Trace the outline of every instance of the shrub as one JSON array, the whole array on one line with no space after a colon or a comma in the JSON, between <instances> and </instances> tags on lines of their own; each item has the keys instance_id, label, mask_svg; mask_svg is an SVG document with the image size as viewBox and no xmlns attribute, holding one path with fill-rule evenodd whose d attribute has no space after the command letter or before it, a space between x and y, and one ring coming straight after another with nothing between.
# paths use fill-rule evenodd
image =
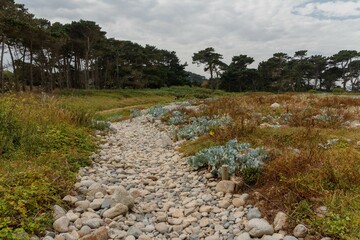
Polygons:
<instances>
[{"instance_id":1,"label":"shrub","mask_svg":"<svg viewBox=\"0 0 360 240\"><path fill-rule=\"evenodd\" d=\"M212 119L206 116L203 116L198 118L194 117L190 118L189 121L190 124L184 126L179 130L178 135L177 133L179 139L185 139L189 140L210 131L211 129L223 126L228 124L231 122L231 118L227 116L217 117L219 116L212 118Z\"/></svg>"},{"instance_id":2,"label":"shrub","mask_svg":"<svg viewBox=\"0 0 360 240\"><path fill-rule=\"evenodd\" d=\"M169 110L165 108L164 109L162 105L156 105L152 107L148 110L148 114L149 114L154 117L156 118L160 118L161 117L167 113L169 112Z\"/></svg>"},{"instance_id":3,"label":"shrub","mask_svg":"<svg viewBox=\"0 0 360 240\"><path fill-rule=\"evenodd\" d=\"M184 123L184 117L183 117L181 112L179 111L173 111L172 113L172 117L169 118L168 121L169 124L177 124Z\"/></svg>"},{"instance_id":4,"label":"shrub","mask_svg":"<svg viewBox=\"0 0 360 240\"><path fill-rule=\"evenodd\" d=\"M231 140L223 146L216 146L205 149L193 156L188 159L188 163L192 168L196 170L202 167L211 166L211 173L221 176L221 166L225 164L229 166L228 171L229 171L229 175L233 175L238 172L243 174L245 182L252 183L254 176L251 174L255 174L257 175L263 166L265 161L267 157L267 154L265 150L261 148L251 149L250 144L246 143L237 144L237 140Z\"/></svg>"}]
</instances>

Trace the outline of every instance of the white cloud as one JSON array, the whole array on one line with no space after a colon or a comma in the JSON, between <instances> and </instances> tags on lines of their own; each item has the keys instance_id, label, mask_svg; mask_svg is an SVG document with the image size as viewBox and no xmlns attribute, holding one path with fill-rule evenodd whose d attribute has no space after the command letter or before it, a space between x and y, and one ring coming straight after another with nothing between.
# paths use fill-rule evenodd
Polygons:
<instances>
[{"instance_id":1,"label":"white cloud","mask_svg":"<svg viewBox=\"0 0 360 240\"><path fill-rule=\"evenodd\" d=\"M202 68L191 64L191 57L193 53L210 46L214 47L216 51L224 55L225 61L229 62L234 55L245 54L254 57L257 62L268 59L275 52L286 52L291 55L296 51L302 49L308 49L310 54L314 53L318 54L331 55L342 49L354 49L359 51L358 39L360 38L360 18L353 18L359 13L360 1L341 1L275 0L134 0L64 0L60 1L50 0L22 0L26 7L38 17L44 17L52 21L70 22L81 19L96 21L107 32L108 37L130 40L142 44L150 44L158 47L176 51L181 60L190 63L188 69L198 73L203 73Z\"/></svg>"}]
</instances>

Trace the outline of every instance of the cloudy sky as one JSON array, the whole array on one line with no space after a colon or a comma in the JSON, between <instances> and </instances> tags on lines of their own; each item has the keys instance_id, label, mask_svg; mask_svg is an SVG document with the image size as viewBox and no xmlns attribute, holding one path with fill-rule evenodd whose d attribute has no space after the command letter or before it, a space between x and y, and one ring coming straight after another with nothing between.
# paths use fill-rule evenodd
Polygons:
<instances>
[{"instance_id":1,"label":"cloudy sky","mask_svg":"<svg viewBox=\"0 0 360 240\"><path fill-rule=\"evenodd\" d=\"M43 17L53 22L57 21L65 23L81 19L95 21L107 32L107 36L123 40L130 40L143 45L147 44L154 45L160 48L176 51L181 60L189 64L188 70L203 74L203 69L192 64L191 56L196 52L207 47L214 47L216 51L224 56L224 61L229 63L234 55L245 54L254 57L257 63L271 57L273 53L282 51L292 55L295 51L304 49L309 50L309 54L321 54L329 56L343 49L355 50L360 51L360 0L228 0L19 0L15 2L23 3L37 17Z\"/></svg>"}]
</instances>

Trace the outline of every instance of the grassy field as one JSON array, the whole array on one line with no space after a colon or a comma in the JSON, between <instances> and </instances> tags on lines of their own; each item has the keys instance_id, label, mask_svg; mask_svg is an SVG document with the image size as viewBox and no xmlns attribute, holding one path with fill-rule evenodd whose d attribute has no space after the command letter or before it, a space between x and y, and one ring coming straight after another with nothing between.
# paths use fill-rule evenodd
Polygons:
<instances>
[{"instance_id":1,"label":"grassy field","mask_svg":"<svg viewBox=\"0 0 360 240\"><path fill-rule=\"evenodd\" d=\"M291 225L301 222L307 224L316 237L316 232L337 239L360 239L360 128L351 128L350 124L360 120L360 99L352 96L342 96L303 94L253 94L249 95L229 97L210 102L204 111L192 115L198 116L205 115L211 117L226 115L230 116L232 120L231 124L218 128L212 129L211 134L202 135L197 140L184 143L180 149L184 155L190 156L209 146L220 145L232 139L236 139L241 143L246 142L255 147L264 147L269 153L269 158L255 182L246 185L244 190L253 192L252 199L255 204L272 219L278 210L287 211L291 220ZM329 209L325 216L319 217L315 210L321 206L325 206ZM278 103L279 107L269 107L274 103Z\"/></svg>"},{"instance_id":2,"label":"grassy field","mask_svg":"<svg viewBox=\"0 0 360 240\"><path fill-rule=\"evenodd\" d=\"M278 210L286 211L290 217L292 225L298 222L306 223L313 233L317 232L338 239L360 239L360 169L359 128L349 128L350 124L356 120L360 120L360 99L350 95L294 94L277 94L259 93L230 95L220 91L185 87L174 87L154 90L106 90L102 91L86 90L63 91L47 96L21 94L0 96L0 239L27 239L21 237L20 233L39 234L51 224L51 206L56 203L71 190L79 167L89 164L88 155L96 149L96 141L93 137L94 119L116 121L128 118L132 108L142 109L156 104L197 98L209 105L202 112L185 111L187 118L205 116L213 117L226 115L233 119L230 124L217 128L212 128L210 132L202 135L197 139L185 142L180 149L185 156L190 156L210 146L221 145L231 139L250 143L255 147L264 147L269 153L269 158L262 170L244 190L261 194L252 194L252 200L271 219ZM318 206L325 206L329 209L325 217L318 217L315 211ZM275 102L281 106L275 108L269 107ZM167 121L170 116L165 116L162 120Z\"/></svg>"}]
</instances>

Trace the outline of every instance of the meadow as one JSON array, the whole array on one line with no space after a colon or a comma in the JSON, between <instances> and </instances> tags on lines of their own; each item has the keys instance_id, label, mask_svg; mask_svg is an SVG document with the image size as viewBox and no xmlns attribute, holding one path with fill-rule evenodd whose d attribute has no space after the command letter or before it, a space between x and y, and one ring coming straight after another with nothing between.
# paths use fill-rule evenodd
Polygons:
<instances>
[{"instance_id":1,"label":"meadow","mask_svg":"<svg viewBox=\"0 0 360 240\"><path fill-rule=\"evenodd\" d=\"M259 93L232 94L204 89L185 87L174 87L155 90L72 90L57 92L52 95L31 94L6 94L0 97L0 239L26 239L24 232L31 234L39 234L51 226L51 208L54 203L62 204L60 199L71 191L77 171L82 166L90 164L88 156L96 150L97 140L93 137L98 125L96 120L119 121L131 117L132 109L143 109L158 104L166 104L170 102L192 100L196 104L206 104L200 111L182 109L182 120L171 112L164 114L161 120L175 124L179 130L192 121L199 125L211 119L217 119L210 128L202 128L203 131L182 144L179 150L184 156L195 156L203 150L213 146L222 146L234 138L240 143L249 143L254 149L259 147L267 151L267 157L260 170L246 172L235 169L234 174L245 182L241 191L251 192L251 202L255 204L271 219L279 210L284 211L289 215L290 223L289 228L300 222L305 223L310 229L314 236L318 234L329 236L335 239L360 239L360 141L360 129L358 125L360 118L360 97L355 95L308 94L281 94ZM327 209L325 214L319 215L318 208L326 205ZM209 168L205 166L199 168L202 175ZM189 131L181 133L177 135L185 139Z\"/></svg>"}]
</instances>

